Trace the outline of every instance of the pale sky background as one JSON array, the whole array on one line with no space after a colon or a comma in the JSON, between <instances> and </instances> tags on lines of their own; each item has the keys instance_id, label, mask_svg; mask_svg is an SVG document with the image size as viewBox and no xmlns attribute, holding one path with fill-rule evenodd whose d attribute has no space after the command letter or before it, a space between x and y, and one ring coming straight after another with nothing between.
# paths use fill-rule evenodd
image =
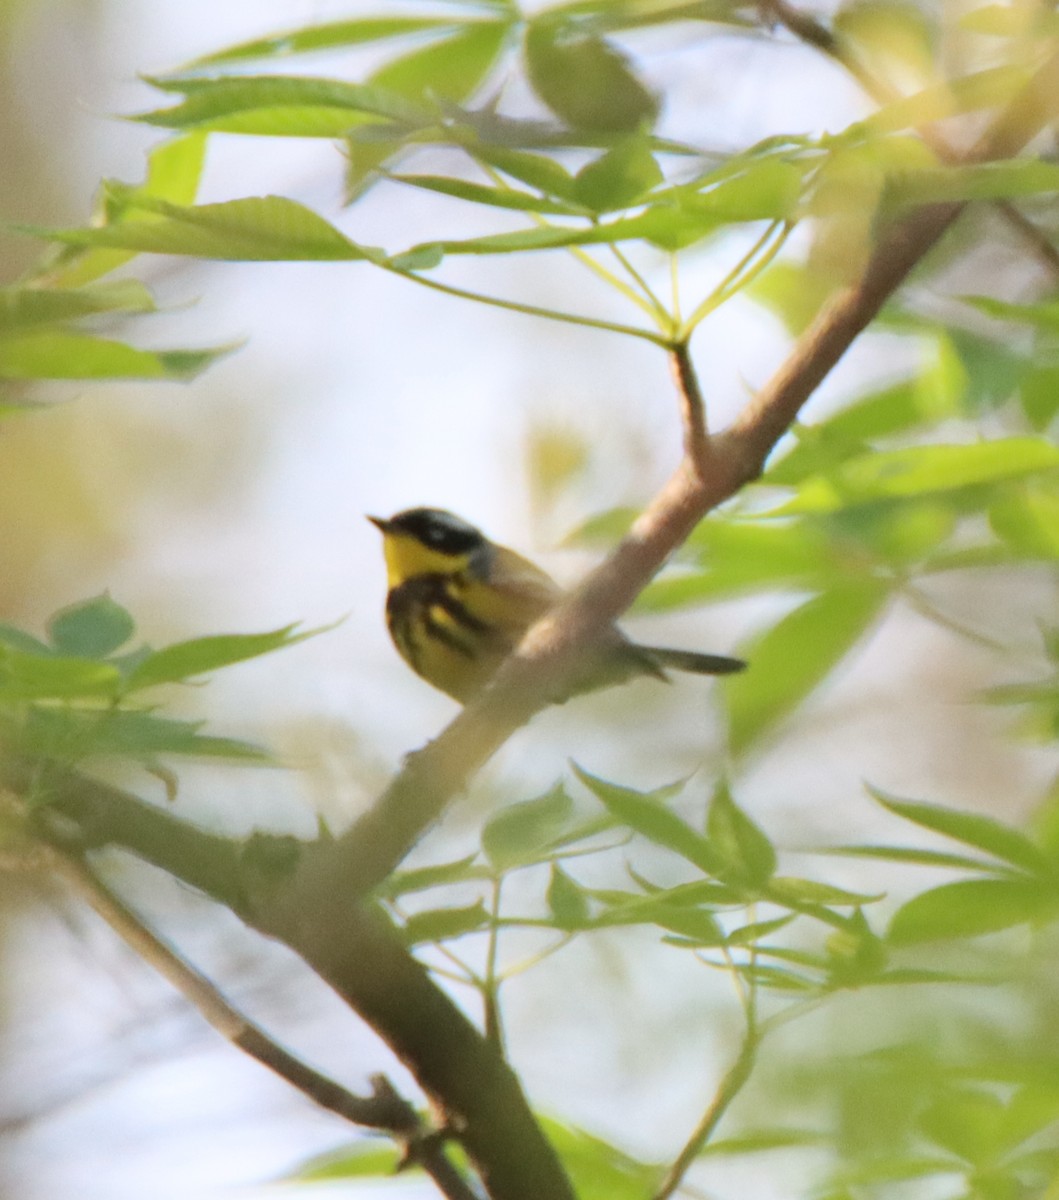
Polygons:
<instances>
[{"instance_id":1,"label":"pale sky background","mask_svg":"<svg viewBox=\"0 0 1059 1200\"><path fill-rule=\"evenodd\" d=\"M264 827L311 833L318 810L339 826L373 795L404 753L434 734L456 710L403 667L385 636L379 536L363 517L426 502L457 511L572 581L590 560L555 548L572 525L612 503L641 504L666 477L680 448L675 407L662 354L646 344L516 316L437 296L359 265L146 263L167 311L133 334L150 345L203 345L245 338L247 345L191 385L76 386L55 393L74 402L4 437L22 455L36 438L73 451L70 487L112 533L100 540L57 528L10 620L37 624L57 606L108 588L153 640L346 619L334 632L230 673L180 699L183 713L210 717L214 731L273 741L308 773L181 767L180 812L234 832ZM39 1113L23 1130L0 1132L0 1195L26 1200L212 1200L304 1194L263 1185L310 1156L352 1139L345 1129L224 1045L91 917L51 900L8 923L0 1122ZM888 623L799 718L798 752L768 754L741 781L740 800L787 849L895 832L863 796L862 778L897 792L973 807L1004 791L1013 812L1026 811L1051 763L995 737L1005 718L965 702L996 664L908 617ZM674 1152L697 1117L730 1050L736 1025L726 985L682 957L629 941L595 941L509 989L513 1056L540 1105L655 1158ZM100 176L137 179L155 131L108 118L160 104L135 76L163 70L226 43L300 24L380 11L363 0L329 3L99 0L91 24L66 0L29 5L6 66L43 145L62 145L67 210L47 219L80 222ZM383 1049L291 957L167 880L115 861L115 878L142 911L282 1041L357 1088L376 1069L405 1082ZM515 800L551 784L572 755L597 774L653 786L717 761L713 684L687 679L666 690L638 684L634 697L598 696L538 718L488 769L493 788ZM773 132L840 128L862 109L838 71L813 69L799 49L721 38L703 54L669 35L652 35L652 70L678 95L671 131L716 149L736 147ZM367 243L412 244L429 210L456 232L491 228L409 192L381 191L340 215L341 159L332 145L215 139L203 199L276 191L306 201ZM715 426L725 423L785 352L779 325L748 302L736 301L699 332L693 347ZM586 438L600 463L591 481L542 518L534 515L523 458L526 432L547 423ZM558 254L514 264L460 263L450 276L538 303L578 303L587 275ZM629 623L646 638L727 652L768 613L752 603ZM989 624L1003 604L1009 629L1031 628L1036 598L987 581L946 597L967 621ZM817 401L848 395L860 379L894 374L894 344L878 337L853 350ZM765 1200L790 1194L791 1174L726 1176L724 1192ZM739 254L734 244L689 265L688 295L721 277ZM475 796L456 805L446 835L464 846L477 816ZM859 887L865 870L835 861L826 877ZM429 1196L425 1183L401 1179L378 1194ZM341 72L343 60L305 59L304 67ZM695 113L708 114L712 129L690 128ZM659 1043L681 1029L687 1043Z\"/></svg>"}]
</instances>

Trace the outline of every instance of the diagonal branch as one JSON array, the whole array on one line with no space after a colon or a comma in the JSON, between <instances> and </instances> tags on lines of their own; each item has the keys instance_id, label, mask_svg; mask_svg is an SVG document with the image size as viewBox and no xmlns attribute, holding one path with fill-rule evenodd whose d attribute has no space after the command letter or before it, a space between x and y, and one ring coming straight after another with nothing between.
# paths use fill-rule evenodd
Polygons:
<instances>
[{"instance_id":1,"label":"diagonal branch","mask_svg":"<svg viewBox=\"0 0 1059 1200\"><path fill-rule=\"evenodd\" d=\"M420 1165L448 1200L477 1200L476 1194L446 1156L443 1141L423 1123L411 1104L401 1098L384 1075L372 1077L372 1095L364 1097L354 1094L291 1054L229 1003L211 982L150 930L93 872L79 856L53 848L47 855L49 869L59 876L143 959L169 981L216 1031L238 1048L268 1068L315 1103L354 1124L388 1133L403 1147L402 1163Z\"/></svg>"}]
</instances>

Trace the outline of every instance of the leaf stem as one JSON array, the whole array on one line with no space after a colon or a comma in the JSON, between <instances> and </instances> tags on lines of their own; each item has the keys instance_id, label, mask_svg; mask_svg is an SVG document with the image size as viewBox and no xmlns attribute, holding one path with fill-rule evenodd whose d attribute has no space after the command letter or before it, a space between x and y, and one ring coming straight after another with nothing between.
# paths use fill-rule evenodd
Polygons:
<instances>
[{"instance_id":1,"label":"leaf stem","mask_svg":"<svg viewBox=\"0 0 1059 1200\"><path fill-rule=\"evenodd\" d=\"M390 264L380 263L382 269L433 290L505 310L585 327L613 332L642 339L666 349L671 345L671 339L665 335L654 331L610 321L573 314L529 304L501 299L428 278L409 270L403 270Z\"/></svg>"},{"instance_id":2,"label":"leaf stem","mask_svg":"<svg viewBox=\"0 0 1059 1200\"><path fill-rule=\"evenodd\" d=\"M686 340L697 326L708 316L722 305L769 265L782 247L793 228L791 223L777 220L770 223L764 232L738 263L698 306L687 320L682 323L677 333L678 340Z\"/></svg>"}]
</instances>

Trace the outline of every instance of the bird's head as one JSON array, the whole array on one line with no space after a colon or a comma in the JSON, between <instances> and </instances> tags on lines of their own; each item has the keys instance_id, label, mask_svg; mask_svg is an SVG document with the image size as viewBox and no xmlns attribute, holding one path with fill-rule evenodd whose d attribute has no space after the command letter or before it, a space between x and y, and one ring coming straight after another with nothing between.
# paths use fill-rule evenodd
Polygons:
<instances>
[{"instance_id":1,"label":"bird's head","mask_svg":"<svg viewBox=\"0 0 1059 1200\"><path fill-rule=\"evenodd\" d=\"M478 529L446 510L419 507L403 511L390 518L367 517L383 534L389 588L394 589L413 577L434 574L454 574L467 570L480 570L489 554L490 543Z\"/></svg>"}]
</instances>

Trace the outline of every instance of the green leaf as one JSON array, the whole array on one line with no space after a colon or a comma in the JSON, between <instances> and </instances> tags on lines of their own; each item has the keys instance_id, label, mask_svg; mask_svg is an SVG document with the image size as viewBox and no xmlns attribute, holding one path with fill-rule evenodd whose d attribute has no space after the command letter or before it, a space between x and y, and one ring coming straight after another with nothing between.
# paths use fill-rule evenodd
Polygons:
<instances>
[{"instance_id":1,"label":"green leaf","mask_svg":"<svg viewBox=\"0 0 1059 1200\"><path fill-rule=\"evenodd\" d=\"M575 194L578 201L590 210L600 213L623 209L641 202L650 191L664 180L664 176L651 152L649 139L640 131L633 135L622 139L600 157L591 161L578 172L575 181Z\"/></svg>"},{"instance_id":2,"label":"green leaf","mask_svg":"<svg viewBox=\"0 0 1059 1200\"><path fill-rule=\"evenodd\" d=\"M510 30L508 20L467 24L450 37L387 63L370 76L370 84L413 100L460 102L472 96L480 87L493 69L506 43ZM346 192L350 201L362 193L377 171L403 148L403 140L399 137L368 143L351 138L347 146Z\"/></svg>"},{"instance_id":3,"label":"green leaf","mask_svg":"<svg viewBox=\"0 0 1059 1200\"><path fill-rule=\"evenodd\" d=\"M362 260L377 253L356 245L316 213L292 200L278 196L244 198L220 203L186 207L130 195L131 206L156 218L81 229L37 230L38 235L73 245L114 247L142 252L192 256L224 260L275 261Z\"/></svg>"},{"instance_id":4,"label":"green leaf","mask_svg":"<svg viewBox=\"0 0 1059 1200\"><path fill-rule=\"evenodd\" d=\"M548 908L558 928L565 930L584 928L590 923L590 910L587 897L578 884L565 873L557 863L553 863L547 893Z\"/></svg>"},{"instance_id":5,"label":"green leaf","mask_svg":"<svg viewBox=\"0 0 1059 1200\"><path fill-rule=\"evenodd\" d=\"M480 899L472 905L425 911L410 916L400 931L402 938L409 947L426 942L438 942L455 938L486 928L490 922L490 915Z\"/></svg>"},{"instance_id":6,"label":"green leaf","mask_svg":"<svg viewBox=\"0 0 1059 1200\"><path fill-rule=\"evenodd\" d=\"M537 189L547 195L571 202L576 200L576 181L561 163L545 155L499 146L484 144L471 144L464 148L476 159L529 186Z\"/></svg>"},{"instance_id":7,"label":"green leaf","mask_svg":"<svg viewBox=\"0 0 1059 1200\"><path fill-rule=\"evenodd\" d=\"M135 624L130 614L106 593L85 601L79 602L61 610L51 617L48 624L48 638L58 654L91 659L104 659L127 642L135 631Z\"/></svg>"},{"instance_id":8,"label":"green leaf","mask_svg":"<svg viewBox=\"0 0 1059 1200\"><path fill-rule=\"evenodd\" d=\"M707 833L712 849L723 863L723 868L716 873L725 881L757 888L768 880L776 869L776 853L769 839L736 805L725 782L721 782L715 791L708 810Z\"/></svg>"},{"instance_id":9,"label":"green leaf","mask_svg":"<svg viewBox=\"0 0 1059 1200\"><path fill-rule=\"evenodd\" d=\"M1059 492L1052 488L1036 487L1030 482L1015 491L1004 494L990 507L988 515L991 528L1004 542L1021 555L1051 561L1059 560Z\"/></svg>"},{"instance_id":10,"label":"green leaf","mask_svg":"<svg viewBox=\"0 0 1059 1200\"><path fill-rule=\"evenodd\" d=\"M726 944L730 946L750 946L755 944L772 933L786 926L795 918L796 914L792 913L781 917L770 920L750 923L732 930L725 938Z\"/></svg>"},{"instance_id":11,"label":"green leaf","mask_svg":"<svg viewBox=\"0 0 1059 1200\"><path fill-rule=\"evenodd\" d=\"M636 606L647 611L662 610L775 587L791 590L818 587L834 578L839 556L822 522L808 520L743 520L713 516L701 521L681 551L702 568L691 573L677 569L650 586Z\"/></svg>"},{"instance_id":12,"label":"green leaf","mask_svg":"<svg viewBox=\"0 0 1059 1200\"><path fill-rule=\"evenodd\" d=\"M897 946L929 941L982 936L1024 923L1054 918L1059 902L1055 891L1030 880L981 879L960 881L943 885L914 897L898 910L890 924L889 939Z\"/></svg>"},{"instance_id":13,"label":"green leaf","mask_svg":"<svg viewBox=\"0 0 1059 1200\"><path fill-rule=\"evenodd\" d=\"M662 1174L662 1167L637 1160L611 1144L576 1127L545 1117L541 1122L548 1139L560 1157L573 1185L578 1200L644 1200L655 1192Z\"/></svg>"},{"instance_id":14,"label":"green leaf","mask_svg":"<svg viewBox=\"0 0 1059 1200\"><path fill-rule=\"evenodd\" d=\"M507 40L510 30L510 22L489 20L465 23L453 34L431 45L389 62L371 77L371 85L395 92L402 96L463 101L474 94L491 71Z\"/></svg>"},{"instance_id":15,"label":"green leaf","mask_svg":"<svg viewBox=\"0 0 1059 1200\"><path fill-rule=\"evenodd\" d=\"M142 313L155 311L154 301L148 289L139 281L130 279L77 289L48 289L38 286L16 286L0 288L0 332L72 320L101 313Z\"/></svg>"},{"instance_id":16,"label":"green leaf","mask_svg":"<svg viewBox=\"0 0 1059 1200\"><path fill-rule=\"evenodd\" d=\"M23 334L0 338L0 378L19 379L166 379L181 381L193 379L219 358L231 352L232 346L202 350L147 351L123 343L76 332L37 330Z\"/></svg>"},{"instance_id":17,"label":"green leaf","mask_svg":"<svg viewBox=\"0 0 1059 1200\"><path fill-rule=\"evenodd\" d=\"M530 82L540 99L561 119L576 128L613 132L631 132L645 125L653 125L658 113L658 100L634 75L626 57L611 43L598 36L579 34L567 23L546 12L530 21L525 38L525 51Z\"/></svg>"},{"instance_id":18,"label":"green leaf","mask_svg":"<svg viewBox=\"0 0 1059 1200\"><path fill-rule=\"evenodd\" d=\"M1046 332L1054 333L1059 330L1059 300L1048 300L1032 303L1013 303L986 296L976 296L966 295L961 297L963 301L994 319L1007 320L1028 324Z\"/></svg>"},{"instance_id":19,"label":"green leaf","mask_svg":"<svg viewBox=\"0 0 1059 1200\"><path fill-rule=\"evenodd\" d=\"M454 861L426 867L394 872L376 889L375 894L382 899L391 900L410 894L436 887L486 879L490 878L492 874L485 866L477 865L477 854L472 854Z\"/></svg>"},{"instance_id":20,"label":"green leaf","mask_svg":"<svg viewBox=\"0 0 1059 1200\"><path fill-rule=\"evenodd\" d=\"M578 777L615 818L652 842L671 850L692 863L708 874L715 875L722 863L718 855L705 838L694 830L657 798L657 793L643 793L605 781L590 774L575 764L574 769Z\"/></svg>"},{"instance_id":21,"label":"green leaf","mask_svg":"<svg viewBox=\"0 0 1059 1200\"><path fill-rule=\"evenodd\" d=\"M830 1135L822 1132L784 1128L780 1127L751 1130L733 1137L709 1142L699 1153L700 1158L726 1157L794 1147L828 1144Z\"/></svg>"},{"instance_id":22,"label":"green leaf","mask_svg":"<svg viewBox=\"0 0 1059 1200\"><path fill-rule=\"evenodd\" d=\"M481 838L483 851L494 867L503 870L516 865L538 861L542 851L551 846L568 826L573 815L573 801L560 783L541 796L505 807L493 813L483 827Z\"/></svg>"},{"instance_id":23,"label":"green leaf","mask_svg":"<svg viewBox=\"0 0 1059 1200\"><path fill-rule=\"evenodd\" d=\"M1000 1098L989 1092L967 1089L948 1089L920 1117L918 1123L920 1129L935 1143L968 1162L982 1164L990 1162L1000 1147L999 1133L1004 1113L1004 1104Z\"/></svg>"},{"instance_id":24,"label":"green leaf","mask_svg":"<svg viewBox=\"0 0 1059 1200\"><path fill-rule=\"evenodd\" d=\"M149 712L113 708L91 711L72 709L36 708L30 715L25 727L24 744L26 751L45 757L78 761L90 758L112 756L153 765L158 756L166 754L224 760L255 765L272 764L269 755L260 747L241 740L211 736L201 733L202 723L165 718Z\"/></svg>"},{"instance_id":25,"label":"green leaf","mask_svg":"<svg viewBox=\"0 0 1059 1200\"><path fill-rule=\"evenodd\" d=\"M205 160L206 133L194 132L173 138L156 146L149 152L145 182L138 187L126 187L125 192L182 205L191 205L195 199ZM50 287L74 288L85 285L117 269L133 257L133 253L116 249L68 246L58 248L39 273ZM127 211L119 218L111 214L107 219L153 219L147 214Z\"/></svg>"},{"instance_id":26,"label":"green leaf","mask_svg":"<svg viewBox=\"0 0 1059 1200\"><path fill-rule=\"evenodd\" d=\"M783 876L770 879L767 890L768 898L779 905L827 905L859 907L864 904L876 902L884 898L884 893L867 893L855 892L812 880Z\"/></svg>"},{"instance_id":27,"label":"green leaf","mask_svg":"<svg viewBox=\"0 0 1059 1200\"><path fill-rule=\"evenodd\" d=\"M136 691L166 683L185 681L229 665L248 660L297 643L321 631L317 630L295 633L297 625L289 625L276 630L258 634L214 635L175 643L150 654L132 672L125 683L126 691Z\"/></svg>"},{"instance_id":28,"label":"green leaf","mask_svg":"<svg viewBox=\"0 0 1059 1200\"><path fill-rule=\"evenodd\" d=\"M883 807L901 817L922 827L985 851L1003 861L1047 879L1055 878L1055 868L1045 854L1021 832L990 817L921 802L903 801L868 785L868 791Z\"/></svg>"},{"instance_id":29,"label":"green leaf","mask_svg":"<svg viewBox=\"0 0 1059 1200\"><path fill-rule=\"evenodd\" d=\"M880 845L848 845L827 848L819 852L846 856L874 858L888 861L967 870L988 870L994 865L985 860L959 855L908 847Z\"/></svg>"},{"instance_id":30,"label":"green leaf","mask_svg":"<svg viewBox=\"0 0 1059 1200\"><path fill-rule=\"evenodd\" d=\"M1022 371L1019 381L1019 394L1023 409L1033 428L1041 432L1048 427L1059 412L1059 365L1046 363L1028 366Z\"/></svg>"},{"instance_id":31,"label":"green leaf","mask_svg":"<svg viewBox=\"0 0 1059 1200\"><path fill-rule=\"evenodd\" d=\"M415 1164L404 1164L400 1149L392 1142L365 1138L352 1145L311 1158L288 1175L282 1177L285 1181L310 1183L352 1179L379 1178L390 1178L402 1169L419 1170Z\"/></svg>"},{"instance_id":32,"label":"green leaf","mask_svg":"<svg viewBox=\"0 0 1059 1200\"><path fill-rule=\"evenodd\" d=\"M518 189L495 187L471 183L460 179L436 176L395 174L388 176L394 181L479 204L511 210L569 216L584 215L584 210L579 206L543 197Z\"/></svg>"},{"instance_id":33,"label":"green leaf","mask_svg":"<svg viewBox=\"0 0 1059 1200\"><path fill-rule=\"evenodd\" d=\"M228 63L280 58L397 38L424 31L452 28L454 22L445 18L403 17L371 17L331 22L303 27L237 44L191 61L181 70L191 71Z\"/></svg>"},{"instance_id":34,"label":"green leaf","mask_svg":"<svg viewBox=\"0 0 1059 1200\"><path fill-rule=\"evenodd\" d=\"M8 703L40 699L72 699L105 698L116 694L121 676L115 665L75 657L43 656L35 652L21 652L3 644L0 648L0 700Z\"/></svg>"},{"instance_id":35,"label":"green leaf","mask_svg":"<svg viewBox=\"0 0 1059 1200\"><path fill-rule=\"evenodd\" d=\"M1013 159L1007 161L988 163L951 165L905 172L891 178L889 184L893 200L900 206L917 206L925 204L961 201L1015 199L1040 193L1059 191L1059 165L1036 159Z\"/></svg>"},{"instance_id":36,"label":"green leaf","mask_svg":"<svg viewBox=\"0 0 1059 1200\"><path fill-rule=\"evenodd\" d=\"M434 119L431 110L409 100L401 91L378 84L362 85L324 78L285 76L224 76L206 79L151 80L161 90L181 92L185 98L177 105L139 115L137 121L167 128L275 136L341 138L360 122L385 120L415 128Z\"/></svg>"},{"instance_id":37,"label":"green leaf","mask_svg":"<svg viewBox=\"0 0 1059 1200\"><path fill-rule=\"evenodd\" d=\"M0 623L0 644L23 653L49 657L53 656L53 651L50 646L24 631L5 623Z\"/></svg>"},{"instance_id":38,"label":"green leaf","mask_svg":"<svg viewBox=\"0 0 1059 1200\"><path fill-rule=\"evenodd\" d=\"M849 460L831 474L807 479L796 497L777 511L782 514L794 512L824 512L885 499L915 497L1012 480L1059 468L1059 448L1040 438L1009 438L963 445L927 445L889 451L874 451Z\"/></svg>"},{"instance_id":39,"label":"green leaf","mask_svg":"<svg viewBox=\"0 0 1059 1200\"><path fill-rule=\"evenodd\" d=\"M752 665L749 670L730 679L723 695L728 708L731 748L736 755L743 754L774 730L778 723L795 710L857 643L878 618L887 601L890 589L883 581L867 580L840 583L803 604L740 650Z\"/></svg>"}]
</instances>

